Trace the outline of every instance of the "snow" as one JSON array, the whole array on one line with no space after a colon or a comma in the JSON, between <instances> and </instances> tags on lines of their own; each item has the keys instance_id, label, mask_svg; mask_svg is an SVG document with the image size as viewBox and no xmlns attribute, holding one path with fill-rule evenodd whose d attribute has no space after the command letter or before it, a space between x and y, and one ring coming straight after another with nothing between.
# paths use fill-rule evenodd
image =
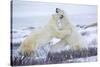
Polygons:
<instances>
[{"instance_id":1,"label":"snow","mask_svg":"<svg viewBox=\"0 0 100 67\"><path fill-rule=\"evenodd\" d=\"M96 39L97 35L97 27L91 27L86 29L80 28L78 28L78 31L81 33L85 33L85 35L81 36L86 40L87 44L87 47L90 48L97 48L97 37ZM25 39L25 37L31 33L31 31L35 31L35 29L24 28L24 29L17 30L15 29L11 30L13 31L12 34L13 35L12 42L13 44L20 43ZM55 44L60 41L60 39L54 38L49 42L51 43L48 43L44 46L40 46L37 51L36 54L37 52L36 56L36 59L46 59L47 56L49 51L50 51L51 46L54 44ZM85 60L89 61L94 57L90 57L88 58L82 58L70 60L68 61L77 61L75 62L82 61L87 61ZM61 46L61 50L60 48L58 52L60 52L60 50L64 51L65 50L69 50L70 48L70 46L65 46L62 48Z\"/></svg>"},{"instance_id":2,"label":"snow","mask_svg":"<svg viewBox=\"0 0 100 67\"><path fill-rule=\"evenodd\" d=\"M22 29L18 30L14 29L12 31L12 43L20 43L24 40L26 36L30 34L32 32L28 29L24 29L26 30Z\"/></svg>"},{"instance_id":3,"label":"snow","mask_svg":"<svg viewBox=\"0 0 100 67\"><path fill-rule=\"evenodd\" d=\"M92 61L97 61L97 56L91 56L91 57L79 58L71 59L66 61L73 62L92 62L90 61L94 62Z\"/></svg>"},{"instance_id":4,"label":"snow","mask_svg":"<svg viewBox=\"0 0 100 67\"><path fill-rule=\"evenodd\" d=\"M52 44L53 45L60 41L60 39L56 38L54 38L50 41Z\"/></svg>"}]
</instances>

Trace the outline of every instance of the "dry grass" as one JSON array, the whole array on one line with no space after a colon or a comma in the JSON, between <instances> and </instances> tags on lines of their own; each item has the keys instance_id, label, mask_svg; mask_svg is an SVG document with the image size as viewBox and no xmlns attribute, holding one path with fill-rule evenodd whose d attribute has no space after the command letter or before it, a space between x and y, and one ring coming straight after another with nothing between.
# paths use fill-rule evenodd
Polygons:
<instances>
[{"instance_id":1,"label":"dry grass","mask_svg":"<svg viewBox=\"0 0 100 67\"><path fill-rule=\"evenodd\" d=\"M80 50L74 51L71 50L67 51L63 51L59 53L48 53L48 55L45 61L44 59L41 60L34 60L34 58L33 57L29 57L17 56L13 56L12 54L11 59L11 65L13 66L17 66L30 65L35 65L39 64L37 65L44 64L53 64L62 63L66 61L66 63L71 63L75 61L70 61L72 62L66 60L77 58L83 58L92 56L96 56L97 54L97 48L89 48L88 50L84 49L79 51Z\"/></svg>"}]
</instances>

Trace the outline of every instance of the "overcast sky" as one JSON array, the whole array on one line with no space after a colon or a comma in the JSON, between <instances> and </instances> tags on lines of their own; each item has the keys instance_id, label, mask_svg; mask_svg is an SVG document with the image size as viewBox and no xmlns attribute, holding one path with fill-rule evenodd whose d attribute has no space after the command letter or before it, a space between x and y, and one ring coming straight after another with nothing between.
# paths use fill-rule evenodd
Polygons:
<instances>
[{"instance_id":1,"label":"overcast sky","mask_svg":"<svg viewBox=\"0 0 100 67\"><path fill-rule=\"evenodd\" d=\"M28 27L32 26L36 27L34 26L38 27L44 24L44 25L49 22L49 20L52 14L55 13L55 9L58 8L62 9L67 13L68 17L71 22L72 23L76 25L77 24L88 24L92 23L97 22L97 6L93 5L82 5L68 4L52 3L37 2L29 1L13 0L13 7L12 5L13 9L13 18L12 16L13 20L13 27L16 28Z\"/></svg>"},{"instance_id":2,"label":"overcast sky","mask_svg":"<svg viewBox=\"0 0 100 67\"><path fill-rule=\"evenodd\" d=\"M96 14L97 10L97 6L89 5L80 5L66 4L60 4L50 3L36 2L26 1L14 0L13 5L13 17L23 17L28 16L26 17L31 16L38 16L45 15L49 15L55 12L55 8L60 8L66 11L68 15L69 14L92 14L90 13L95 14Z\"/></svg>"}]
</instances>

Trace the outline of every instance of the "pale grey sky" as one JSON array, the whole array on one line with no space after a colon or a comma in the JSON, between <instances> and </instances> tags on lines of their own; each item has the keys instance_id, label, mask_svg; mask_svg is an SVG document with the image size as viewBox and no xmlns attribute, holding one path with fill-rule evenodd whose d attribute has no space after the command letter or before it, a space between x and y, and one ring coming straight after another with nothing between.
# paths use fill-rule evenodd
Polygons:
<instances>
[{"instance_id":1,"label":"pale grey sky","mask_svg":"<svg viewBox=\"0 0 100 67\"><path fill-rule=\"evenodd\" d=\"M52 3L37 2L29 1L13 0L14 1L13 4L13 27L16 28L26 27L29 26L27 27L32 26L37 26L44 25L42 24L48 23L49 20L51 15L52 14L54 13L56 8L59 8L64 10L68 15L68 17L73 24L85 24L97 22L97 6L93 5L82 5L68 4Z\"/></svg>"},{"instance_id":2,"label":"pale grey sky","mask_svg":"<svg viewBox=\"0 0 100 67\"><path fill-rule=\"evenodd\" d=\"M60 8L66 11L68 15L69 14L92 14L90 13L95 14L96 14L97 10L97 6L89 5L78 5L68 4L64 4L50 3L36 2L26 1L22 1L18 0L20 1L14 0L13 6L14 8L13 9L14 17L18 17L33 16L38 16L45 15L49 15L53 13L54 13L55 9L56 8Z\"/></svg>"}]
</instances>

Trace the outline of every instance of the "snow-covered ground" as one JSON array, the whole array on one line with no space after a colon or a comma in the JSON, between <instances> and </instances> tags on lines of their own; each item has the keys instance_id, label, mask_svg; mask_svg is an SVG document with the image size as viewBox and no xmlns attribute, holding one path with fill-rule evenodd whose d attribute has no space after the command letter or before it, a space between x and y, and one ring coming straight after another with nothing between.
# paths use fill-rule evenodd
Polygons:
<instances>
[{"instance_id":1,"label":"snow-covered ground","mask_svg":"<svg viewBox=\"0 0 100 67\"><path fill-rule=\"evenodd\" d=\"M78 58L67 60L67 62L92 62L97 61L97 56L93 56L89 57L83 58ZM64 62L65 64L65 61Z\"/></svg>"},{"instance_id":2,"label":"snow-covered ground","mask_svg":"<svg viewBox=\"0 0 100 67\"><path fill-rule=\"evenodd\" d=\"M87 47L90 48L95 48L93 49L97 48L97 26L92 27L84 28L84 25L81 29L79 24L77 28L78 31L80 31L78 32L82 34L83 39L85 39L87 43ZM14 29L12 31L12 38L13 50L13 54L15 54L17 49L20 44L25 38L26 36L27 38L27 34L28 35L32 32L30 31L35 31L35 28L33 27L29 27L27 28L22 29L18 30ZM52 45L48 44L45 46L40 47L37 51L36 59L41 59L42 57L42 59L47 57L51 46ZM91 56L87 57L83 58L84 57L80 58L75 58L67 60L67 62L83 62L92 61L96 61L97 60L97 56ZM55 42L58 40L53 39L54 42L55 40ZM60 48L63 50L64 50L64 48ZM64 62L66 62L65 60ZM65 48L66 50L66 47Z\"/></svg>"}]
</instances>

